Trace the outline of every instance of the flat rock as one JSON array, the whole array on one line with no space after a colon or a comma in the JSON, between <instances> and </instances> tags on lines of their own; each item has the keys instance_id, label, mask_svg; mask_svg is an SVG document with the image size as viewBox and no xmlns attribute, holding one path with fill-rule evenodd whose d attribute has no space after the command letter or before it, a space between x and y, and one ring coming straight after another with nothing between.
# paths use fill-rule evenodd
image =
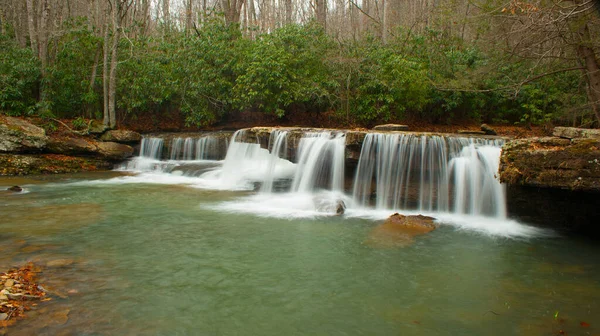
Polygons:
<instances>
[{"instance_id":1,"label":"flat rock","mask_svg":"<svg viewBox=\"0 0 600 336\"><path fill-rule=\"evenodd\" d=\"M26 152L40 152L46 145L48 139L43 129L24 120L16 118L0 116L0 152L8 153L9 152L15 153Z\"/></svg>"},{"instance_id":2,"label":"flat rock","mask_svg":"<svg viewBox=\"0 0 600 336\"><path fill-rule=\"evenodd\" d=\"M486 132L484 131L465 130L458 130L457 132L458 134L469 135L486 135Z\"/></svg>"},{"instance_id":3,"label":"flat rock","mask_svg":"<svg viewBox=\"0 0 600 336\"><path fill-rule=\"evenodd\" d=\"M396 213L387 218L384 223L376 227L370 234L366 242L369 245L376 247L390 248L395 247L402 247L412 244L414 236L425 234L435 230L438 226L434 223L435 218L421 215L413 216L407 216Z\"/></svg>"},{"instance_id":4,"label":"flat rock","mask_svg":"<svg viewBox=\"0 0 600 336\"><path fill-rule=\"evenodd\" d=\"M568 139L583 138L596 139L600 139L600 129L588 129L569 127L555 127L553 131L554 136Z\"/></svg>"},{"instance_id":5,"label":"flat rock","mask_svg":"<svg viewBox=\"0 0 600 336\"><path fill-rule=\"evenodd\" d=\"M80 137L50 137L47 148L48 152L56 154L71 155L84 154L95 154L98 150L97 143L96 141Z\"/></svg>"},{"instance_id":6,"label":"flat rock","mask_svg":"<svg viewBox=\"0 0 600 336\"><path fill-rule=\"evenodd\" d=\"M594 139L579 138L571 140L563 138L551 137L520 139L507 142L502 149L499 174L500 181L506 184L540 187L600 192L600 140Z\"/></svg>"},{"instance_id":7,"label":"flat rock","mask_svg":"<svg viewBox=\"0 0 600 336\"><path fill-rule=\"evenodd\" d=\"M373 130L384 131L407 131L409 130L409 126L405 125L395 124L384 124L382 125L378 125L374 127L373 126Z\"/></svg>"},{"instance_id":8,"label":"flat rock","mask_svg":"<svg viewBox=\"0 0 600 336\"><path fill-rule=\"evenodd\" d=\"M0 321L3 321L7 319L8 318L8 314L4 313L0 313Z\"/></svg>"},{"instance_id":9,"label":"flat rock","mask_svg":"<svg viewBox=\"0 0 600 336\"><path fill-rule=\"evenodd\" d=\"M142 138L141 134L133 131L127 130L109 130L102 135L100 139L103 141L122 143L135 143L140 142Z\"/></svg>"},{"instance_id":10,"label":"flat rock","mask_svg":"<svg viewBox=\"0 0 600 336\"><path fill-rule=\"evenodd\" d=\"M107 159L114 160L120 160L128 158L132 156L134 151L133 148L127 145L113 142L100 142L97 144L98 148L98 153L103 157Z\"/></svg>"}]
</instances>

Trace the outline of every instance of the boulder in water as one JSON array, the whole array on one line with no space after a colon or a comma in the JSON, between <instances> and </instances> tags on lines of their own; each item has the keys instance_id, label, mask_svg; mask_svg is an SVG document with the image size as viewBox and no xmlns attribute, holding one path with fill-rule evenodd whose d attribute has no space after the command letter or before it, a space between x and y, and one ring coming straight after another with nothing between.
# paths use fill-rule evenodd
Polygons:
<instances>
[{"instance_id":1,"label":"boulder in water","mask_svg":"<svg viewBox=\"0 0 600 336\"><path fill-rule=\"evenodd\" d=\"M384 223L376 227L370 234L366 242L369 245L377 247L389 248L398 247L402 247L412 244L414 236L425 234L436 229L435 218L421 215L411 216L407 216L396 213L387 218Z\"/></svg>"},{"instance_id":2,"label":"boulder in water","mask_svg":"<svg viewBox=\"0 0 600 336\"><path fill-rule=\"evenodd\" d=\"M7 189L8 191L17 192L21 192L23 189L19 186L12 186Z\"/></svg>"},{"instance_id":3,"label":"boulder in water","mask_svg":"<svg viewBox=\"0 0 600 336\"><path fill-rule=\"evenodd\" d=\"M316 211L330 214L341 215L345 214L346 207L345 202L340 199L320 197L314 197L313 201Z\"/></svg>"}]
</instances>

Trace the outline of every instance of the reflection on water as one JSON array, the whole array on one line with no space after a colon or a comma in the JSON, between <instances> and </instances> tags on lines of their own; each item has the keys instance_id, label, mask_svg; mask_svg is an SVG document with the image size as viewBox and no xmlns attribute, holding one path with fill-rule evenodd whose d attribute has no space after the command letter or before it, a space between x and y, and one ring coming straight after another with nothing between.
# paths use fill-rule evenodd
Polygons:
<instances>
[{"instance_id":1,"label":"reflection on water","mask_svg":"<svg viewBox=\"0 0 600 336\"><path fill-rule=\"evenodd\" d=\"M204 190L177 185L99 183L91 184L42 181L38 183L21 183L31 192L18 195L0 195L0 265L3 269L32 260L43 267L41 281L52 294L53 300L41 304L10 330L10 335L441 335L554 335L562 330L570 335L600 334L600 248L587 243L559 237L549 238L510 239L443 224L431 233L413 238L411 244L403 248L382 248L365 244L370 234L382 221L357 217L267 218L251 213L223 212L222 204L230 204L248 192ZM67 176L69 182L91 178L84 175ZM0 179L0 186L17 184Z\"/></svg>"}]
</instances>

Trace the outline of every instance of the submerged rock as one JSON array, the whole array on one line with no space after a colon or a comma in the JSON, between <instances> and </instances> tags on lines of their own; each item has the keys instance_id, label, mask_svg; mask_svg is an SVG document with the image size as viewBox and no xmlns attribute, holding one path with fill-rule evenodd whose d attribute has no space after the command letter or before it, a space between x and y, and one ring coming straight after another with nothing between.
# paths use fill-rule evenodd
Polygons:
<instances>
[{"instance_id":1,"label":"submerged rock","mask_svg":"<svg viewBox=\"0 0 600 336\"><path fill-rule=\"evenodd\" d=\"M339 215L344 215L346 208L345 202L340 199L332 199L324 197L313 197L313 201L316 211L324 213Z\"/></svg>"},{"instance_id":2,"label":"submerged rock","mask_svg":"<svg viewBox=\"0 0 600 336\"><path fill-rule=\"evenodd\" d=\"M407 216L396 213L387 218L384 223L376 227L370 234L365 244L377 247L389 248L396 247L402 247L412 244L414 236L425 234L434 230L438 227L434 222L436 218L421 215L411 216Z\"/></svg>"},{"instance_id":3,"label":"submerged rock","mask_svg":"<svg viewBox=\"0 0 600 336\"><path fill-rule=\"evenodd\" d=\"M44 129L41 128L21 119L9 117L0 117L0 152L14 153L23 152L39 152L45 147L48 140L45 133Z\"/></svg>"}]
</instances>

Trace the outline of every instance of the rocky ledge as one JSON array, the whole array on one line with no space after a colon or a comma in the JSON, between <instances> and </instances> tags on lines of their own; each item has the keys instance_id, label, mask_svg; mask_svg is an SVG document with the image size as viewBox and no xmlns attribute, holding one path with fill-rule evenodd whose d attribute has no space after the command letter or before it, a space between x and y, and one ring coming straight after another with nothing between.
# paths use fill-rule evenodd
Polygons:
<instances>
[{"instance_id":1,"label":"rocky ledge","mask_svg":"<svg viewBox=\"0 0 600 336\"><path fill-rule=\"evenodd\" d=\"M137 143L141 140L141 134L124 130L104 130L100 133L90 131L90 135L85 136L73 131L47 135L45 130L23 119L0 116L0 175L18 175L73 172L103 169L110 169L115 163L132 156L134 151L131 145Z\"/></svg>"},{"instance_id":2,"label":"rocky ledge","mask_svg":"<svg viewBox=\"0 0 600 336\"><path fill-rule=\"evenodd\" d=\"M543 137L513 140L504 145L502 152L500 167L500 181L512 185L565 189L576 191L587 191L600 192L600 133L594 130L586 130L561 127L554 131L555 137Z\"/></svg>"}]
</instances>

